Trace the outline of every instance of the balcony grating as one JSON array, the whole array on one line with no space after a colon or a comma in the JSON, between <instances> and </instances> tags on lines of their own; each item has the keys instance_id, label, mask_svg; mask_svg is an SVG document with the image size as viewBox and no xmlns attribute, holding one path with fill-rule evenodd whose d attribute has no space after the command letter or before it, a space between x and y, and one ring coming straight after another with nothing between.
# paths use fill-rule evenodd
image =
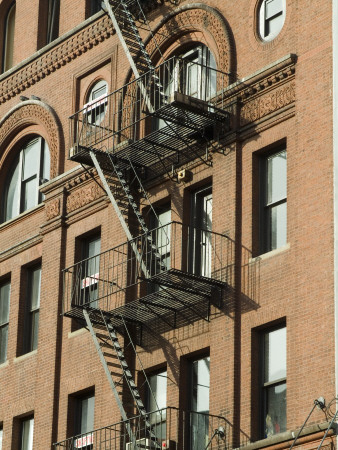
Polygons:
<instances>
[{"instance_id":1,"label":"balcony grating","mask_svg":"<svg viewBox=\"0 0 338 450\"><path fill-rule=\"evenodd\" d=\"M147 280L153 285L160 286L156 292L149 293L136 300L131 301L112 310L104 312L121 334L124 334L123 322L136 325L140 343L143 327L153 329L157 322L157 331L161 332L191 323L199 319L209 320L211 304L220 308L223 292L227 285L225 282L185 273L175 269L171 269ZM68 311L65 315L82 321L84 318L82 310L85 305L91 312L91 320L97 325L103 325L100 309L90 308L90 304L73 306L72 310Z\"/></svg>"},{"instance_id":2,"label":"balcony grating","mask_svg":"<svg viewBox=\"0 0 338 450\"><path fill-rule=\"evenodd\" d=\"M83 164L93 165L88 150L104 153L108 152L121 162L137 164L146 168L147 179L155 178L171 171L173 166L177 168L191 161L205 156L207 146L219 133L223 134L230 130L230 113L224 108L224 91L228 81L227 75L208 67L196 64L196 69L200 75L197 90L193 95L187 79L192 64L178 58L173 58L105 97L90 103L71 117L71 144L70 159ZM164 97L153 82L158 77L166 88Z\"/></svg>"}]
</instances>

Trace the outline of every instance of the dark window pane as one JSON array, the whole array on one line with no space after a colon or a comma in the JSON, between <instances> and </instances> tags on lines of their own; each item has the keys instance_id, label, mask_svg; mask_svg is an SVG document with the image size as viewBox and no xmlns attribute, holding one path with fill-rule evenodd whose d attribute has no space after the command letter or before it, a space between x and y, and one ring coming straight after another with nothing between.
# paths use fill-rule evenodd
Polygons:
<instances>
[{"instance_id":1,"label":"dark window pane","mask_svg":"<svg viewBox=\"0 0 338 450\"><path fill-rule=\"evenodd\" d=\"M48 3L48 8L47 29L47 33L46 42L47 44L51 42L58 37L59 17L59 0L49 0Z\"/></svg>"},{"instance_id":2,"label":"dark window pane","mask_svg":"<svg viewBox=\"0 0 338 450\"><path fill-rule=\"evenodd\" d=\"M9 9L6 21L5 29L4 56L4 65L3 70L4 72L10 69L13 65L13 61L14 39L15 24L16 12L16 3Z\"/></svg>"},{"instance_id":3,"label":"dark window pane","mask_svg":"<svg viewBox=\"0 0 338 450\"><path fill-rule=\"evenodd\" d=\"M278 433L286 431L286 383L277 385L266 388L266 413L265 417L266 435L267 437Z\"/></svg>"},{"instance_id":4,"label":"dark window pane","mask_svg":"<svg viewBox=\"0 0 338 450\"><path fill-rule=\"evenodd\" d=\"M41 267L36 267L28 272L28 288L27 307L26 311L25 332L26 341L25 344L25 351L29 352L37 349L38 341L39 319L40 296L41 276Z\"/></svg>"},{"instance_id":5,"label":"dark window pane","mask_svg":"<svg viewBox=\"0 0 338 450\"><path fill-rule=\"evenodd\" d=\"M90 432L94 429L94 413L95 397L91 395L90 397L79 399L78 404L79 409L78 413L80 416L80 429L76 431L78 434L82 434Z\"/></svg>"},{"instance_id":6,"label":"dark window pane","mask_svg":"<svg viewBox=\"0 0 338 450\"><path fill-rule=\"evenodd\" d=\"M101 10L101 4L104 2L101 0L90 0L90 14L93 15Z\"/></svg>"}]
</instances>

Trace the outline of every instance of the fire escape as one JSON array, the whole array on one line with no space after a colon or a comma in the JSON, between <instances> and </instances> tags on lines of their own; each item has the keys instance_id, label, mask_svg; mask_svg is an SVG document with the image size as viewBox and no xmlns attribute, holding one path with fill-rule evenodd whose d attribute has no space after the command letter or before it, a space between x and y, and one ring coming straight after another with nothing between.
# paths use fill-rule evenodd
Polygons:
<instances>
[{"instance_id":1,"label":"fire escape","mask_svg":"<svg viewBox=\"0 0 338 450\"><path fill-rule=\"evenodd\" d=\"M142 345L145 331L160 333L200 319L209 320L211 305L219 307L223 301L234 259L232 243L225 235L177 222L161 223L149 199L146 188L149 182L165 177L175 180L178 170L195 161L210 165L209 150L218 145L218 137L229 130L229 114L224 107L223 90L228 84L228 75L188 58L173 57L154 67L141 38L136 23L136 17L147 23L139 3L134 0L104 0L105 8L112 21L133 73L131 81L120 89L91 101L71 118L72 143L69 158L85 166L94 166L127 237L126 242L91 258L82 261L64 270L64 315L85 323L89 330L116 400L124 425L124 442L120 448L163 448L144 404L127 361L126 352L132 351L138 357L135 345ZM138 415L142 420L143 426L133 424L121 399L122 386L128 387ZM80 448L86 445L94 445L92 434L66 445L57 448ZM152 230L141 212L140 203L148 205L145 209L156 219L157 227Z\"/></svg>"}]
</instances>

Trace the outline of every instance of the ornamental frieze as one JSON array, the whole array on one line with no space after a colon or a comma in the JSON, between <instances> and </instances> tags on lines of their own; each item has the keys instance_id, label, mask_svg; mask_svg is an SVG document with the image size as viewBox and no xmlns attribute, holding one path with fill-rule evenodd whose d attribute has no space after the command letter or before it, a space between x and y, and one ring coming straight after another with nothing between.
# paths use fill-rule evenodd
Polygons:
<instances>
[{"instance_id":1,"label":"ornamental frieze","mask_svg":"<svg viewBox=\"0 0 338 450\"><path fill-rule=\"evenodd\" d=\"M60 215L60 199L56 199L50 202L45 205L45 213L47 221L51 220L56 217Z\"/></svg>"},{"instance_id":2,"label":"ornamental frieze","mask_svg":"<svg viewBox=\"0 0 338 450\"><path fill-rule=\"evenodd\" d=\"M295 83L293 80L292 82L275 89L266 94L260 96L244 104L241 109L240 118L240 122L241 126L258 120L265 116L293 103L295 100Z\"/></svg>"},{"instance_id":3,"label":"ornamental frieze","mask_svg":"<svg viewBox=\"0 0 338 450\"><path fill-rule=\"evenodd\" d=\"M226 73L231 72L230 56L231 50L230 35L225 23L219 14L211 8L204 9L201 4L201 7L188 8L181 10L175 14L157 28L154 33L155 39L151 39L146 46L148 53L151 55L156 51L157 47L161 47L171 40L173 36L178 36L188 32L199 30L206 30L211 35L217 46L218 50L218 69Z\"/></svg>"},{"instance_id":4,"label":"ornamental frieze","mask_svg":"<svg viewBox=\"0 0 338 450\"><path fill-rule=\"evenodd\" d=\"M103 190L95 181L85 187L76 190L70 193L67 199L66 208L68 214L82 207L87 205L95 200L105 196L105 192Z\"/></svg>"},{"instance_id":5,"label":"ornamental frieze","mask_svg":"<svg viewBox=\"0 0 338 450\"><path fill-rule=\"evenodd\" d=\"M19 94L29 87L90 49L113 34L113 26L108 15L104 15L101 19L93 23L78 33L68 38L57 46L52 48L44 54L0 82L0 104Z\"/></svg>"},{"instance_id":6,"label":"ornamental frieze","mask_svg":"<svg viewBox=\"0 0 338 450\"><path fill-rule=\"evenodd\" d=\"M58 176L59 166L58 161L60 141L59 132L55 118L52 114L50 108L42 102L29 100L31 101L23 102L8 113L4 120L0 121L0 148L13 134L14 136L17 130L24 125L35 124L41 124L45 129L47 134L51 160L51 178Z\"/></svg>"}]
</instances>

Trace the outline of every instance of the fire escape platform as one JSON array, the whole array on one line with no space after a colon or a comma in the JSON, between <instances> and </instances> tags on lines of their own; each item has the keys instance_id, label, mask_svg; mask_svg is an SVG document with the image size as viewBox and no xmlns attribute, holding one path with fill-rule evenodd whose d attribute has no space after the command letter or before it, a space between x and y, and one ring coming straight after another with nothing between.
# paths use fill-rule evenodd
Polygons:
<instances>
[{"instance_id":1,"label":"fire escape platform","mask_svg":"<svg viewBox=\"0 0 338 450\"><path fill-rule=\"evenodd\" d=\"M103 325L102 312L123 335L124 327L123 322L136 325L140 330L143 325L153 328L154 322L162 322L171 328L201 319L208 320L211 304L220 307L223 292L228 283L211 278L195 275L175 269L170 269L144 281L149 285L143 288L151 292L110 310L102 306L107 298L98 299L94 307L89 303L81 305L75 305L63 315L84 321L83 308L89 309L92 322L98 325Z\"/></svg>"},{"instance_id":2,"label":"fire escape platform","mask_svg":"<svg viewBox=\"0 0 338 450\"><path fill-rule=\"evenodd\" d=\"M173 165L179 167L197 158L205 156L205 144L213 134L213 126L218 123L227 125L229 121L229 113L216 108L208 102L175 92L167 103L153 113L148 115L148 123L145 123L145 127L154 128L153 122L163 121L158 129L148 133L136 140L127 139L111 147L109 145L108 130L102 128L102 134L96 125L92 140L90 130L87 130L86 140L82 139L73 147L70 157L73 161L92 166L93 163L89 153L90 150L94 152L102 168L107 170L111 169L110 157L119 162L121 169L127 169L131 163L142 171L148 180L162 175L167 172L171 171Z\"/></svg>"}]
</instances>

